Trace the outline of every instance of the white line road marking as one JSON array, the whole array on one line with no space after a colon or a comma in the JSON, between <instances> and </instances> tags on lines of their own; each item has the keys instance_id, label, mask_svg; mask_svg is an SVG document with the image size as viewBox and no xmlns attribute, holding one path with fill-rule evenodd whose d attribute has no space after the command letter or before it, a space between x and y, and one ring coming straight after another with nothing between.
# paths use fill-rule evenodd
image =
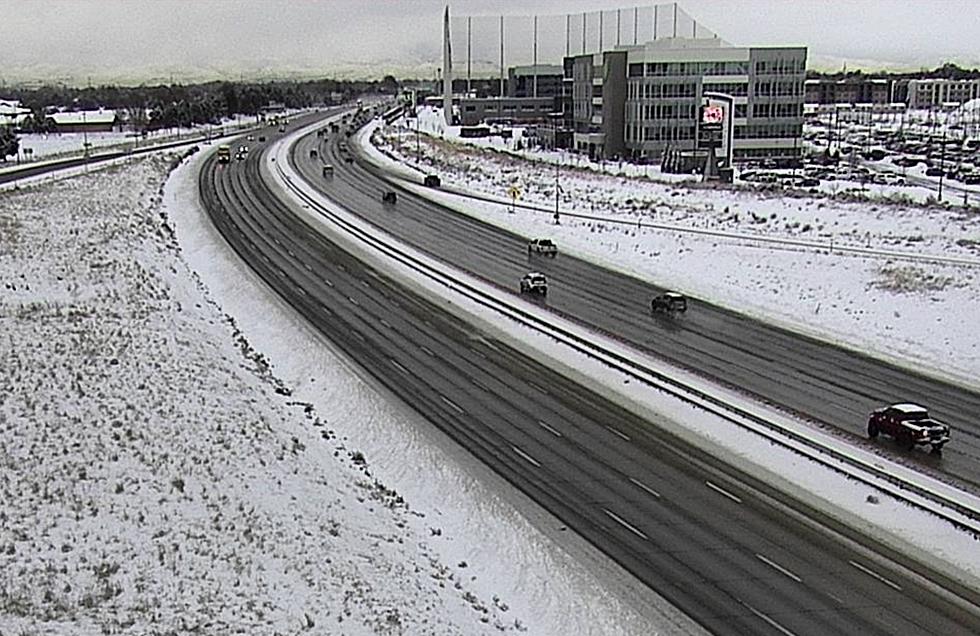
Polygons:
<instances>
[{"instance_id":1,"label":"white line road marking","mask_svg":"<svg viewBox=\"0 0 980 636\"><path fill-rule=\"evenodd\" d=\"M641 531L614 513L607 509L603 508L604 513L618 523L644 540L648 540L648 537Z\"/></svg>"},{"instance_id":2,"label":"white line road marking","mask_svg":"<svg viewBox=\"0 0 980 636\"><path fill-rule=\"evenodd\" d=\"M482 391L489 392L489 388L488 387L477 380L473 379L474 380L471 380L473 385L482 390Z\"/></svg>"},{"instance_id":3,"label":"white line road marking","mask_svg":"<svg viewBox=\"0 0 980 636\"><path fill-rule=\"evenodd\" d=\"M546 395L548 394L548 393L544 388L537 384L533 382L528 381L528 385L535 389L536 390Z\"/></svg>"},{"instance_id":4,"label":"white line road marking","mask_svg":"<svg viewBox=\"0 0 980 636\"><path fill-rule=\"evenodd\" d=\"M630 477L630 482L642 489L653 496L657 498L661 498L661 494L639 481Z\"/></svg>"},{"instance_id":5,"label":"white line road marking","mask_svg":"<svg viewBox=\"0 0 980 636\"><path fill-rule=\"evenodd\" d=\"M802 583L802 579L792 572L786 569L763 555L756 553L756 557L761 561L786 576L799 583Z\"/></svg>"},{"instance_id":6,"label":"white line road marking","mask_svg":"<svg viewBox=\"0 0 980 636\"><path fill-rule=\"evenodd\" d=\"M348 300L353 304L356 306L359 306L359 303L352 297L348 296Z\"/></svg>"},{"instance_id":7,"label":"white line road marking","mask_svg":"<svg viewBox=\"0 0 980 636\"><path fill-rule=\"evenodd\" d=\"M449 406L460 414L465 414L465 411L459 406L449 399L444 396L440 396L443 401Z\"/></svg>"},{"instance_id":8,"label":"white line road marking","mask_svg":"<svg viewBox=\"0 0 980 636\"><path fill-rule=\"evenodd\" d=\"M887 579L873 571L852 560L848 562L856 568L889 586L898 591L902 591L901 587L895 583Z\"/></svg>"},{"instance_id":9,"label":"white line road marking","mask_svg":"<svg viewBox=\"0 0 980 636\"><path fill-rule=\"evenodd\" d=\"M512 448L516 454L517 454L534 466L540 468L541 464L529 455L516 446L512 446Z\"/></svg>"},{"instance_id":10,"label":"white line road marking","mask_svg":"<svg viewBox=\"0 0 980 636\"><path fill-rule=\"evenodd\" d=\"M409 371L402 365L394 359L389 359L390 363L395 367L405 374L409 376Z\"/></svg>"},{"instance_id":11,"label":"white line road marking","mask_svg":"<svg viewBox=\"0 0 980 636\"><path fill-rule=\"evenodd\" d=\"M296 287L297 290L301 295L306 296L307 294L307 292L301 287Z\"/></svg>"},{"instance_id":12,"label":"white line road marking","mask_svg":"<svg viewBox=\"0 0 980 636\"><path fill-rule=\"evenodd\" d=\"M379 319L380 324L389 329L393 328L391 324L389 323L384 319Z\"/></svg>"},{"instance_id":13,"label":"white line road marking","mask_svg":"<svg viewBox=\"0 0 980 636\"><path fill-rule=\"evenodd\" d=\"M629 436L615 428L607 425L606 428L611 432L618 436L626 441L631 441L631 438Z\"/></svg>"},{"instance_id":14,"label":"white line road marking","mask_svg":"<svg viewBox=\"0 0 980 636\"><path fill-rule=\"evenodd\" d=\"M562 437L562 434L557 430L551 426L544 422L539 420L538 422L540 426L547 430L553 434L558 437Z\"/></svg>"},{"instance_id":15,"label":"white line road marking","mask_svg":"<svg viewBox=\"0 0 980 636\"><path fill-rule=\"evenodd\" d=\"M420 345L420 349L428 355L435 358L435 354L430 349L423 345Z\"/></svg>"},{"instance_id":16,"label":"white line road marking","mask_svg":"<svg viewBox=\"0 0 980 636\"><path fill-rule=\"evenodd\" d=\"M334 284L329 279L325 278L322 281L330 287L334 287Z\"/></svg>"},{"instance_id":17,"label":"white line road marking","mask_svg":"<svg viewBox=\"0 0 980 636\"><path fill-rule=\"evenodd\" d=\"M352 328L351 332L356 338L363 342L367 342L365 336L358 331L353 329Z\"/></svg>"},{"instance_id":18,"label":"white line road marking","mask_svg":"<svg viewBox=\"0 0 980 636\"><path fill-rule=\"evenodd\" d=\"M371 287L370 283L367 281L362 279L361 284L370 289Z\"/></svg>"},{"instance_id":19,"label":"white line road marking","mask_svg":"<svg viewBox=\"0 0 980 636\"><path fill-rule=\"evenodd\" d=\"M795 634L778 623L772 618L743 601L739 600L740 603L758 617L763 620L771 626L787 636L796 636Z\"/></svg>"},{"instance_id":20,"label":"white line road marking","mask_svg":"<svg viewBox=\"0 0 980 636\"><path fill-rule=\"evenodd\" d=\"M309 271L313 271L311 266L309 263L305 263L305 261L303 264L305 268Z\"/></svg>"},{"instance_id":21,"label":"white line road marking","mask_svg":"<svg viewBox=\"0 0 980 636\"><path fill-rule=\"evenodd\" d=\"M484 338L481 338L482 342L489 348L495 351L500 352L500 349L490 341Z\"/></svg>"},{"instance_id":22,"label":"white line road marking","mask_svg":"<svg viewBox=\"0 0 980 636\"><path fill-rule=\"evenodd\" d=\"M705 484L710 488L721 494L726 497L736 502L741 504L742 500L735 495L725 490L709 481L706 481Z\"/></svg>"}]
</instances>

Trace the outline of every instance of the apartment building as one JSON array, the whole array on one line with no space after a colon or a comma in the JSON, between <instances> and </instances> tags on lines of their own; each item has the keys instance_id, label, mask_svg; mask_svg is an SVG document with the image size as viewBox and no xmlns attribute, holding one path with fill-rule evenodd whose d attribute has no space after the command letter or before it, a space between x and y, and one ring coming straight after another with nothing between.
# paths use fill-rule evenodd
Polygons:
<instances>
[{"instance_id":1,"label":"apartment building","mask_svg":"<svg viewBox=\"0 0 980 636\"><path fill-rule=\"evenodd\" d=\"M907 81L907 102L910 108L926 108L937 107L947 104L961 104L971 100L980 98L980 79L951 80L947 79L915 79Z\"/></svg>"},{"instance_id":2,"label":"apartment building","mask_svg":"<svg viewBox=\"0 0 980 636\"><path fill-rule=\"evenodd\" d=\"M810 79L805 81L805 103L818 105L833 104L889 104L892 99L892 79L861 77L859 78L833 79Z\"/></svg>"}]
</instances>

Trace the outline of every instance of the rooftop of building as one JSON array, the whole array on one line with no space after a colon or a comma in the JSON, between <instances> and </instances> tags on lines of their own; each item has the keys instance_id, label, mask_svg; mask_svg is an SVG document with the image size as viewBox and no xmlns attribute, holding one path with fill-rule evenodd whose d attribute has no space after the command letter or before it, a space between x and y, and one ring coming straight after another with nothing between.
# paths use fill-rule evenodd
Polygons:
<instances>
[{"instance_id":1,"label":"rooftop of building","mask_svg":"<svg viewBox=\"0 0 980 636\"><path fill-rule=\"evenodd\" d=\"M100 110L63 112L53 113L48 116L58 125L83 124L101 124L114 123L116 119L116 111L107 109L98 109Z\"/></svg>"},{"instance_id":2,"label":"rooftop of building","mask_svg":"<svg viewBox=\"0 0 980 636\"><path fill-rule=\"evenodd\" d=\"M515 75L562 75L564 71L562 65L544 64L537 64L535 65L519 65L511 67L507 69Z\"/></svg>"}]
</instances>

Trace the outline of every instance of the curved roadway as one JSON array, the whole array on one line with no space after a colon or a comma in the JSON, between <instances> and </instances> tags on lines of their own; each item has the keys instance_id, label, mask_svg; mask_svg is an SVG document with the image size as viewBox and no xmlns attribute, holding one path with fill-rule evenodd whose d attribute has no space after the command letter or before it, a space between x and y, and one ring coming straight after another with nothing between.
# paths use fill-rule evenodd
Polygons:
<instances>
[{"instance_id":1,"label":"curved roadway","mask_svg":"<svg viewBox=\"0 0 980 636\"><path fill-rule=\"evenodd\" d=\"M944 634L980 632L980 619L908 572L804 518L765 485L744 478L610 402L541 365L521 352L484 336L383 273L361 263L303 222L265 181L259 152L252 152L246 161L220 165L212 155L203 165L200 184L202 199L215 225L238 254L262 279L363 369L492 468L711 632L722 634ZM366 186L354 211L370 216L402 216L405 207L400 200L396 211L382 209L376 187ZM339 177L330 187L355 192L358 186ZM556 290L554 300L569 292Z\"/></svg>"},{"instance_id":2,"label":"curved roadway","mask_svg":"<svg viewBox=\"0 0 980 636\"><path fill-rule=\"evenodd\" d=\"M543 271L549 279L548 308L710 379L748 393L769 404L816 421L825 428L890 458L905 461L948 481L955 481L977 493L980 487L980 392L906 369L863 354L808 337L693 299L685 315L652 316L649 301L662 290L650 284L563 253L556 258L528 257L525 238L438 205L402 188L396 206L381 206L380 191L393 188L378 168L360 160L349 163L337 146L339 134L322 138L309 134L298 142L293 161L302 174L325 195L405 242L500 287L516 292L520 276L532 269ZM952 425L952 439L941 456L918 449L908 454L888 437L869 443L864 432L869 411L891 402L917 402L928 406L935 417ZM324 180L320 168L324 161L334 164L335 177ZM308 151L317 148L315 159Z\"/></svg>"}]
</instances>

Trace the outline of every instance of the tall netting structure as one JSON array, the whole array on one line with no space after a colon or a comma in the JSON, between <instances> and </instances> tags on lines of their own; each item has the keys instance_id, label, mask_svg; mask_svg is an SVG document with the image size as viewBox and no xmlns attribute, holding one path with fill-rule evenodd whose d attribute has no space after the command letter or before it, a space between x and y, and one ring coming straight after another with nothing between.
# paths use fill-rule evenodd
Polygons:
<instances>
[{"instance_id":1,"label":"tall netting structure","mask_svg":"<svg viewBox=\"0 0 980 636\"><path fill-rule=\"evenodd\" d=\"M626 45L639 45L649 41L667 37L702 38L719 37L714 32L704 27L675 3L668 3L577 13L538 15L486 15L468 16L452 15L450 19L451 57L455 87L464 81L468 91L471 79L499 77L501 95L509 67L521 65L561 65L564 57L599 52Z\"/></svg>"}]
</instances>

